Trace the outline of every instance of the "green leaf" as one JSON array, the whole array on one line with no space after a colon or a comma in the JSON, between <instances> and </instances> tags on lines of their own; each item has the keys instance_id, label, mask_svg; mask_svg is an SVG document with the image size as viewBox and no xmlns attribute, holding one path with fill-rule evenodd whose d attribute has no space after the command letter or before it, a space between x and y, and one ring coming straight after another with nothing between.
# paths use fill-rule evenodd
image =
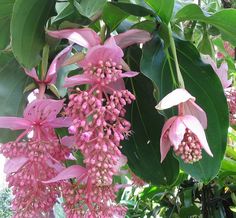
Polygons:
<instances>
[{"instance_id":1,"label":"green leaf","mask_svg":"<svg viewBox=\"0 0 236 218\"><path fill-rule=\"evenodd\" d=\"M91 18L100 14L101 14L103 7L105 6L106 0L95 0L97 1L91 0L81 0L79 4L77 1L74 1L74 4L75 6L78 10L80 14L86 17Z\"/></svg>"},{"instance_id":2,"label":"green leaf","mask_svg":"<svg viewBox=\"0 0 236 218\"><path fill-rule=\"evenodd\" d=\"M32 0L28 1L22 0L16 0L13 9L11 24L12 46L14 54L17 59L19 63L30 69L39 63L40 59L40 53L45 43L45 38L44 29L48 18L52 16L54 12L55 0Z\"/></svg>"},{"instance_id":3,"label":"green leaf","mask_svg":"<svg viewBox=\"0 0 236 218\"><path fill-rule=\"evenodd\" d=\"M118 7L110 3L107 3L104 8L102 18L107 26L110 28L110 31L113 31L123 20L129 16L129 14L125 12ZM114 15L115 13L115 17Z\"/></svg>"},{"instance_id":4,"label":"green leaf","mask_svg":"<svg viewBox=\"0 0 236 218\"><path fill-rule=\"evenodd\" d=\"M1 31L0 36L0 50L4 49L10 42L10 23L12 12L13 5L15 1L16 0L3 0L1 1L0 14L0 27Z\"/></svg>"},{"instance_id":5,"label":"green leaf","mask_svg":"<svg viewBox=\"0 0 236 218\"><path fill-rule=\"evenodd\" d=\"M209 65L203 63L198 52L194 46L189 42L176 39L177 54L181 71L185 82L186 88L192 95L196 97L196 102L204 109L207 114L208 122L208 127L206 131L206 135L212 152L213 152L214 156L213 158L207 155L205 151L203 151L203 156L202 160L193 164L185 164L180 159L180 165L183 170L199 180L206 182L215 177L220 167L221 161L223 158L225 150L227 138L228 122L228 109L226 99L219 79L213 70ZM158 36L155 36L152 40L144 45L141 63L141 71L155 83L158 88L159 98L163 98L166 94L170 93L174 88L170 68L171 66L175 75L175 67L171 55L169 63L163 48L162 42ZM173 110L168 110L168 117L173 116L174 112Z\"/></svg>"},{"instance_id":6,"label":"green leaf","mask_svg":"<svg viewBox=\"0 0 236 218\"><path fill-rule=\"evenodd\" d=\"M125 141L123 150L125 154L128 158L128 164L134 173L146 181L150 182L156 185L169 185L173 183L176 179L178 175L179 168L178 167L178 162L174 159L170 153L162 164L160 162L160 136L163 123L163 117L157 112L155 108L156 102L153 96L153 86L151 81L142 75L140 75L131 80L131 81L127 86L132 90L136 97L136 99L128 111L127 119L132 122L132 127L133 133L129 140Z\"/></svg>"},{"instance_id":7,"label":"green leaf","mask_svg":"<svg viewBox=\"0 0 236 218\"><path fill-rule=\"evenodd\" d=\"M146 21L139 22L135 24L130 28L133 29L140 29L145 30L152 33L155 29L156 27L156 23L152 21L148 20L144 20Z\"/></svg>"},{"instance_id":8,"label":"green leaf","mask_svg":"<svg viewBox=\"0 0 236 218\"><path fill-rule=\"evenodd\" d=\"M211 41L207 32L204 32L204 33L200 42L198 45L198 48L199 52L203 53L201 54L210 55L212 58L213 54L213 46Z\"/></svg>"},{"instance_id":9,"label":"green leaf","mask_svg":"<svg viewBox=\"0 0 236 218\"><path fill-rule=\"evenodd\" d=\"M210 16L208 15L210 14L204 14L204 13L198 5L194 4L189 4L178 11L175 17L176 21L178 22L188 20L196 20L210 24L218 28L225 39L229 41L235 46L236 46L236 22L235 24L236 16L236 10L234 9L228 9L222 10Z\"/></svg>"},{"instance_id":10,"label":"green leaf","mask_svg":"<svg viewBox=\"0 0 236 218\"><path fill-rule=\"evenodd\" d=\"M150 15L155 15L154 12L146 8L139 5L128 3L110 3L112 4L119 8L125 12L131 15L138 16L142 17Z\"/></svg>"},{"instance_id":11,"label":"green leaf","mask_svg":"<svg viewBox=\"0 0 236 218\"><path fill-rule=\"evenodd\" d=\"M145 2L153 8L158 16L167 24L168 24L171 19L173 11L175 1L173 0L145 0Z\"/></svg>"},{"instance_id":12,"label":"green leaf","mask_svg":"<svg viewBox=\"0 0 236 218\"><path fill-rule=\"evenodd\" d=\"M11 53L0 53L0 78L1 76L0 85L0 102L1 100L0 108L0 116L22 116L23 109L26 104L26 95L23 94L24 89L29 81L29 77L27 77L23 70L16 61L14 57ZM5 142L16 139L17 132L3 129L1 129L0 134L0 142L4 143Z\"/></svg>"}]
</instances>

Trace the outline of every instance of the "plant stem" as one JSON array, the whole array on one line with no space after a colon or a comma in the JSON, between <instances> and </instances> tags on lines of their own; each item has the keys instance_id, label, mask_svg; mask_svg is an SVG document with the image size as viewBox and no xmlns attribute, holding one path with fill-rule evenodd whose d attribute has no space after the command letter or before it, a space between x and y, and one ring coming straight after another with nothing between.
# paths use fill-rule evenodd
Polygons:
<instances>
[{"instance_id":1,"label":"plant stem","mask_svg":"<svg viewBox=\"0 0 236 218\"><path fill-rule=\"evenodd\" d=\"M169 23L168 28L169 32L170 44L170 45L174 60L176 69L178 82L180 87L183 88L185 88L184 83L184 81L180 70L178 61L177 57L176 48L174 40L172 33L171 27Z\"/></svg>"}]
</instances>

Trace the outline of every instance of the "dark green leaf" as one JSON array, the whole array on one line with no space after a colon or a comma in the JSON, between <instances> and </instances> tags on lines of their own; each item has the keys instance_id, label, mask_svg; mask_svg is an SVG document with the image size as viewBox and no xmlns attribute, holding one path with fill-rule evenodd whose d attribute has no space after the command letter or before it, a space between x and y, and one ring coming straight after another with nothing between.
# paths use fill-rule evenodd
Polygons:
<instances>
[{"instance_id":1,"label":"dark green leaf","mask_svg":"<svg viewBox=\"0 0 236 218\"><path fill-rule=\"evenodd\" d=\"M20 63L21 64L28 68L31 68L38 64L40 59L40 53L43 47L45 42L45 38L44 29L48 18L52 16L54 12L55 0L32 0L28 1L22 0L16 0L14 5L11 23L12 45L13 51L15 56Z\"/></svg>"},{"instance_id":2,"label":"dark green leaf","mask_svg":"<svg viewBox=\"0 0 236 218\"><path fill-rule=\"evenodd\" d=\"M217 76L211 67L201 61L199 53L191 43L177 39L176 40L177 54L179 61L181 71L185 82L186 88L197 99L197 103L206 111L208 120L208 127L206 131L207 139L214 156L213 158L209 156L203 150L203 156L202 160L194 164L185 164L180 160L180 164L183 169L197 179L207 182L215 176L220 168L220 164L224 154L226 145L228 125L228 108L224 93L220 82ZM170 65L172 68L175 75L175 69L172 57L170 57L170 64L164 51L162 43L158 36L156 36L149 42L144 45L142 61L141 62L141 71L153 81L157 85L159 93L159 98L162 98L174 89L173 83L170 70ZM173 116L173 111L169 111L168 117Z\"/></svg>"},{"instance_id":3,"label":"dark green leaf","mask_svg":"<svg viewBox=\"0 0 236 218\"><path fill-rule=\"evenodd\" d=\"M0 50L4 49L10 42L10 23L12 12L12 10L15 0L3 0L1 1L0 12L0 30L1 28L0 37Z\"/></svg>"},{"instance_id":4,"label":"dark green leaf","mask_svg":"<svg viewBox=\"0 0 236 218\"><path fill-rule=\"evenodd\" d=\"M125 12L118 7L110 3L107 3L104 8L102 17L107 26L110 28L110 31L113 31L125 18L129 16L129 14Z\"/></svg>"},{"instance_id":5,"label":"dark green leaf","mask_svg":"<svg viewBox=\"0 0 236 218\"><path fill-rule=\"evenodd\" d=\"M74 4L77 9L81 15L85 16L86 17L91 18L95 16L96 17L100 14L101 14L103 8L106 2L106 0L95 0L97 1L91 0L81 0L79 4L77 1L74 1Z\"/></svg>"},{"instance_id":6,"label":"dark green leaf","mask_svg":"<svg viewBox=\"0 0 236 218\"><path fill-rule=\"evenodd\" d=\"M26 75L23 70L16 61L14 57L11 53L0 53L0 78L1 76L0 85L0 102L1 100L0 109L0 116L22 116L23 109L26 103L26 97L23 93L24 89L29 81L28 77ZM14 140L17 134L15 131L1 129L0 134L0 142L5 142L9 141Z\"/></svg>"},{"instance_id":7,"label":"dark green leaf","mask_svg":"<svg viewBox=\"0 0 236 218\"><path fill-rule=\"evenodd\" d=\"M152 7L160 18L167 24L168 24L171 19L173 11L175 1L173 0L145 0L146 3Z\"/></svg>"},{"instance_id":8,"label":"dark green leaf","mask_svg":"<svg viewBox=\"0 0 236 218\"><path fill-rule=\"evenodd\" d=\"M131 28L134 29L140 29L145 30L149 32L153 32L154 31L156 27L156 23L152 21L146 20L145 21L139 22L132 26Z\"/></svg>"},{"instance_id":9,"label":"dark green leaf","mask_svg":"<svg viewBox=\"0 0 236 218\"><path fill-rule=\"evenodd\" d=\"M213 56L213 46L208 34L207 33L206 31L203 35L201 40L199 44L198 45L198 49L200 53L207 55Z\"/></svg>"},{"instance_id":10,"label":"dark green leaf","mask_svg":"<svg viewBox=\"0 0 236 218\"><path fill-rule=\"evenodd\" d=\"M155 15L154 12L146 8L139 5L127 3L110 3L112 4L119 8L125 12L131 15L143 17L143 16L154 15Z\"/></svg>"},{"instance_id":11,"label":"dark green leaf","mask_svg":"<svg viewBox=\"0 0 236 218\"><path fill-rule=\"evenodd\" d=\"M236 17L236 10L234 9L228 9L222 10L210 16L204 13L198 5L194 4L189 4L178 11L175 17L176 21L178 22L188 20L196 20L204 22L208 24L210 24L218 28L225 39L229 41L236 46L236 22L235 24Z\"/></svg>"},{"instance_id":12,"label":"dark green leaf","mask_svg":"<svg viewBox=\"0 0 236 218\"><path fill-rule=\"evenodd\" d=\"M135 101L132 105L128 112L128 120L130 120L132 124L132 129L134 132L130 138L125 143L123 150L125 154L128 158L128 163L133 172L144 180L156 185L169 185L173 183L176 179L178 175L179 168L178 167L178 162L174 159L170 153L162 164L160 162L160 136L163 123L163 117L157 112L155 108L156 102L153 96L153 86L150 80L143 76L140 75L131 80L131 83L127 85L132 90L136 97Z\"/></svg>"}]
</instances>

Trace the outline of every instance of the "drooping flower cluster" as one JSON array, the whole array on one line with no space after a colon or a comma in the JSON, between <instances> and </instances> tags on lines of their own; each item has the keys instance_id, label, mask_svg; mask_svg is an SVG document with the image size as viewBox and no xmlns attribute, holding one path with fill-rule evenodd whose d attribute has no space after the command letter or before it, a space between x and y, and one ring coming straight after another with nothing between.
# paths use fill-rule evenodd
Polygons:
<instances>
[{"instance_id":1,"label":"drooping flower cluster","mask_svg":"<svg viewBox=\"0 0 236 218\"><path fill-rule=\"evenodd\" d=\"M16 141L6 143L1 146L0 151L3 155L9 159L5 165L4 171L7 175L7 180L13 189L14 199L12 205L15 212L14 217L18 218L27 217L40 217L45 214L49 213L55 203L57 198L60 194L57 184L44 184L43 181L49 179L60 171L62 167L59 162L64 161L69 151L65 146L61 145L55 134L54 129L56 127L66 127L70 125L71 121L65 118L56 118L57 115L63 107L63 101L49 100L51 99L42 100L36 99L26 107L23 118L13 117L0 117L0 128L9 128L13 130L18 130L25 129L25 131L18 137ZM33 132L33 137L28 139L27 135L31 132Z\"/></svg>"},{"instance_id":2,"label":"drooping flower cluster","mask_svg":"<svg viewBox=\"0 0 236 218\"><path fill-rule=\"evenodd\" d=\"M200 160L202 157L202 148L211 156L213 156L208 144L206 138L204 130L207 126L207 118L205 112L194 102L195 98L188 93L185 89L176 89L162 99L156 107L159 110L163 110L169 108L173 106L178 105L178 116L174 116L167 120L163 127L160 141L161 163L165 158L172 145L173 145L175 154L180 157L186 163L193 163Z\"/></svg>"},{"instance_id":3,"label":"drooping flower cluster","mask_svg":"<svg viewBox=\"0 0 236 218\"><path fill-rule=\"evenodd\" d=\"M127 209L115 203L117 187L113 184L113 176L121 173L120 168L126 164L126 159L120 150L121 146L120 142L130 135L131 124L124 117L126 112L125 107L135 99L134 95L125 89L123 77L132 77L139 74L130 70L122 59L124 54L121 48L128 46L135 43L143 43L150 39L149 33L139 30L131 30L119 35L109 38L102 46L100 38L95 32L87 28L83 29L79 29L56 31L48 31L49 35L59 38L65 38L88 49L88 50L83 60L79 60L77 64L83 69L83 73L65 79L65 87L72 87L84 84L88 85L87 90L74 89L69 97L69 102L66 111L67 116L73 118L73 125L70 126L69 131L72 136L62 139L67 144L72 144L72 148L81 152L84 158L86 172L80 168L77 170L73 168L73 174L70 170L70 167L58 174L58 176L46 182L53 182L70 178L77 178L72 184L65 182L65 188L62 192L65 200L64 205L65 211L68 217L102 217L106 218L115 217L124 217Z\"/></svg>"}]
</instances>

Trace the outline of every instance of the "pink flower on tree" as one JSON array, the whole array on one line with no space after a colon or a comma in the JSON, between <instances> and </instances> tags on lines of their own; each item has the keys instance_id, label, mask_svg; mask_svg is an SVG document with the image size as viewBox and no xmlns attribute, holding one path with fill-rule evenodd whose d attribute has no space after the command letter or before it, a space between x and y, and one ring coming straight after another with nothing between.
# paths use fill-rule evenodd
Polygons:
<instances>
[{"instance_id":1,"label":"pink flower on tree","mask_svg":"<svg viewBox=\"0 0 236 218\"><path fill-rule=\"evenodd\" d=\"M24 130L17 139L16 141L6 143L1 146L0 151L5 157L9 158L5 165L4 170L7 175L8 185L13 187L13 193L15 197L12 203L15 213L14 217L18 218L25 217L38 217L43 215L49 213L55 202L57 197L61 194L57 184L52 184L46 185L41 182L47 180L54 176L63 169L63 167L60 162L65 160L69 152L68 148L60 144L54 131L54 128L67 127L71 125L71 120L67 118L56 118L57 115L63 107L63 101L49 100L36 100L26 106L23 118L15 117L0 117L0 128L8 128L12 130ZM31 132L33 132L33 137L29 138L25 137Z\"/></svg>"},{"instance_id":2,"label":"pink flower on tree","mask_svg":"<svg viewBox=\"0 0 236 218\"><path fill-rule=\"evenodd\" d=\"M83 29L73 29L57 31L48 31L48 34L57 38L66 38L73 43L78 44L88 49L85 58L77 63L83 70L83 74L66 78L65 83L65 87L72 87L84 84L88 84L88 88L85 92L77 89L69 96L69 103L65 113L73 119L73 124L69 129L70 133L75 136L65 138L65 143L72 142L74 149L79 149L83 155L87 171L87 178L86 185L80 184L76 187L78 193L80 193L76 205L87 203L82 207L72 208L70 202L71 198L65 192L65 205L67 216L73 215L79 217L83 215L83 217L113 217L115 213L124 217L126 209L115 203L115 195L116 189L113 183L113 176L119 174L124 158L120 150L121 146L120 142L129 136L131 124L124 118L126 112L125 106L133 101L136 97L125 88L123 78L136 76L139 73L131 71L122 59L124 55L122 48L137 43L143 43L150 39L150 33L140 30L131 30L108 39L101 46L101 40L97 33L90 29L85 28Z\"/></svg>"},{"instance_id":3,"label":"pink flower on tree","mask_svg":"<svg viewBox=\"0 0 236 218\"><path fill-rule=\"evenodd\" d=\"M202 158L202 148L211 156L213 156L208 145L203 127L204 125L206 128L206 115L204 111L194 102L195 98L190 95L185 89L176 89L161 100L161 102L155 107L159 110L166 109L178 105L179 112L178 116L174 116L167 120L163 127L160 141L161 163L165 158L172 145L174 147L174 151L176 155L180 156L183 161L187 163L192 163L197 161Z\"/></svg>"}]
</instances>

